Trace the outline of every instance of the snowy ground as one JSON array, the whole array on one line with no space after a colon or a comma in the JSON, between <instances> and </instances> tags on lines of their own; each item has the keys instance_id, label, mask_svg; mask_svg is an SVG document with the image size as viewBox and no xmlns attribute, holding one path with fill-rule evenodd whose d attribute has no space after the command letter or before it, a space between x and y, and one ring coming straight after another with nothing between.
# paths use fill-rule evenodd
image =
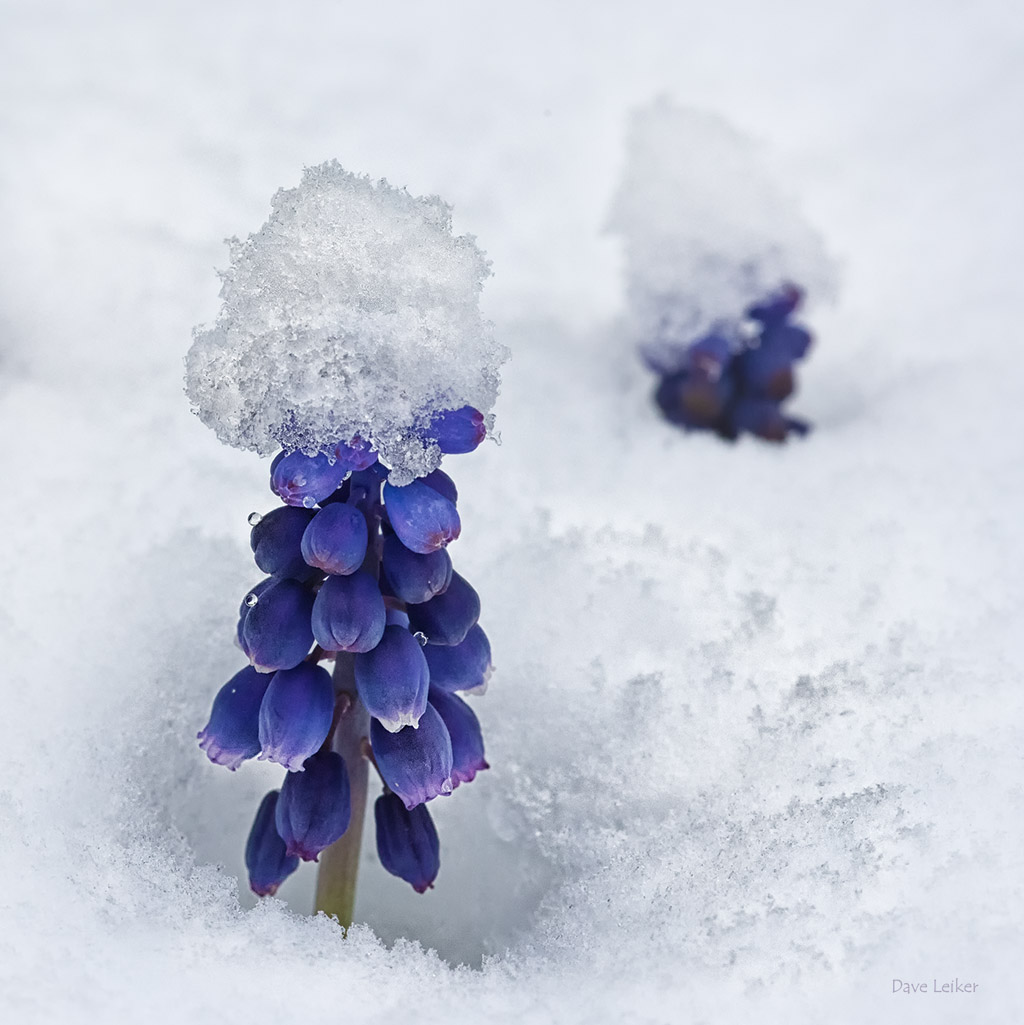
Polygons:
<instances>
[{"instance_id":1,"label":"snowy ground","mask_svg":"<svg viewBox=\"0 0 1024 1025\"><path fill-rule=\"evenodd\" d=\"M0 359L0 420L17 489L5 512L2 701L7 776L0 790L0 1010L17 1022L309 1020L463 1022L1015 1022L1021 1019L1021 785L1022 415L1016 293L1022 264L1024 17L1016 3L626 3L388 5L4 0L0 30ZM277 186L295 184L302 166L336 156L347 166L446 197L495 263L484 304L513 355L496 411L504 444L451 460L466 528L452 555L480 591L499 670L479 708L493 770L437 808L443 858L437 889L420 898L367 858L353 936L308 916L314 873L306 867L258 909L239 883L243 837L273 770L250 764L233 776L208 764L193 741L215 690L239 664L231 639L238 598L252 581L245 515L272 505L261 461L224 448L187 410L181 367L192 324L213 318L224 237L257 229ZM808 441L781 448L680 435L656 420L622 326L618 243L601 231L622 162L626 112L660 92L723 115L753 136L842 266L840 299L810 318L820 338L793 406L818 426ZM892 994L892 982L958 979L979 984L975 995Z\"/></svg>"}]
</instances>

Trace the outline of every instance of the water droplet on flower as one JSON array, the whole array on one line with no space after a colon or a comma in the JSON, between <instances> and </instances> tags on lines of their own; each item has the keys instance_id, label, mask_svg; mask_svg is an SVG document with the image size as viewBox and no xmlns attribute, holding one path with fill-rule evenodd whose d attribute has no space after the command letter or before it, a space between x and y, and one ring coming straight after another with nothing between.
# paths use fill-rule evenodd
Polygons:
<instances>
[{"instance_id":1,"label":"water droplet on flower","mask_svg":"<svg viewBox=\"0 0 1024 1025\"><path fill-rule=\"evenodd\" d=\"M263 518L261 514L257 512L253 512L248 515L247 521L249 525L254 527L260 523Z\"/></svg>"},{"instance_id":2,"label":"water droplet on flower","mask_svg":"<svg viewBox=\"0 0 1024 1025\"><path fill-rule=\"evenodd\" d=\"M246 606L250 608L254 607L258 602L258 597L255 593L249 592L251 593L247 594L244 600Z\"/></svg>"},{"instance_id":3,"label":"water droplet on flower","mask_svg":"<svg viewBox=\"0 0 1024 1025\"><path fill-rule=\"evenodd\" d=\"M425 646L428 642L427 636L423 631L418 631L413 634L415 639L419 642L421 646Z\"/></svg>"},{"instance_id":4,"label":"water droplet on flower","mask_svg":"<svg viewBox=\"0 0 1024 1025\"><path fill-rule=\"evenodd\" d=\"M310 495L303 496L302 503L303 507L308 509L313 508L316 504L316 499Z\"/></svg>"}]
</instances>

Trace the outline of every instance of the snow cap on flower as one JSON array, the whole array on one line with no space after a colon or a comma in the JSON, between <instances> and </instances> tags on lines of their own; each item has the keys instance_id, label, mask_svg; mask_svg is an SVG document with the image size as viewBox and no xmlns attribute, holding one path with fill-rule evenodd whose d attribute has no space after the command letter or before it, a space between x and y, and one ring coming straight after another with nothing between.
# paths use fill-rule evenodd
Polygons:
<instances>
[{"instance_id":1,"label":"snow cap on flower","mask_svg":"<svg viewBox=\"0 0 1024 1025\"><path fill-rule=\"evenodd\" d=\"M244 761L257 755L260 751L259 732L259 710L271 678L249 666L235 674L221 689L215 697L208 723L197 735L200 747L214 764L222 765L233 771Z\"/></svg>"},{"instance_id":2,"label":"snow cap on flower","mask_svg":"<svg viewBox=\"0 0 1024 1025\"><path fill-rule=\"evenodd\" d=\"M186 392L198 415L227 444L269 455L277 448L330 457L340 442L375 450L400 485L437 467L442 449L429 430L435 412L473 407L488 427L507 350L494 341L490 324L482 316L478 301L490 265L472 237L452 235L451 208L438 197L416 197L383 181L350 173L332 161L305 170L299 186L276 193L268 221L246 240L230 240L230 267L222 273L221 310L214 325L196 329L186 365Z\"/></svg>"},{"instance_id":3,"label":"snow cap on flower","mask_svg":"<svg viewBox=\"0 0 1024 1025\"><path fill-rule=\"evenodd\" d=\"M452 745L448 731L437 711L428 703L416 729L408 725L397 733L388 732L376 719L371 719L370 740L377 766L384 781L403 801L408 810L441 794L447 795L452 792Z\"/></svg>"},{"instance_id":4,"label":"snow cap on flower","mask_svg":"<svg viewBox=\"0 0 1024 1025\"><path fill-rule=\"evenodd\" d=\"M333 716L335 698L330 674L320 666L304 662L292 669L279 671L272 678L261 705L259 717L260 760L268 760L282 765L291 772L303 770L304 761L317 751L329 734Z\"/></svg>"},{"instance_id":5,"label":"snow cap on flower","mask_svg":"<svg viewBox=\"0 0 1024 1025\"><path fill-rule=\"evenodd\" d=\"M408 811L402 801L395 793L385 792L375 803L376 842L379 859L385 870L409 883L419 894L432 887L440 868L438 835L427 807L421 804Z\"/></svg>"},{"instance_id":6,"label":"snow cap on flower","mask_svg":"<svg viewBox=\"0 0 1024 1025\"><path fill-rule=\"evenodd\" d=\"M287 855L286 847L275 826L275 815L279 792L275 790L265 795L259 807L245 847L245 861L251 889L260 897L273 895L284 880L297 869L299 857Z\"/></svg>"},{"instance_id":7,"label":"snow cap on flower","mask_svg":"<svg viewBox=\"0 0 1024 1025\"><path fill-rule=\"evenodd\" d=\"M333 751L321 751L306 759L303 772L287 773L276 807L275 822L278 833L284 841L289 856L297 856L306 861L317 861L319 853L339 839L347 831L351 814L350 787L348 772L343 758Z\"/></svg>"},{"instance_id":8,"label":"snow cap on flower","mask_svg":"<svg viewBox=\"0 0 1024 1025\"><path fill-rule=\"evenodd\" d=\"M713 329L736 326L745 309L797 280L818 298L833 293L834 270L819 237L763 165L756 146L717 115L675 105L664 96L634 113L630 123L626 167L613 203L609 226L625 243L628 302L632 330L652 366L662 374L681 370L681 348Z\"/></svg>"}]
</instances>

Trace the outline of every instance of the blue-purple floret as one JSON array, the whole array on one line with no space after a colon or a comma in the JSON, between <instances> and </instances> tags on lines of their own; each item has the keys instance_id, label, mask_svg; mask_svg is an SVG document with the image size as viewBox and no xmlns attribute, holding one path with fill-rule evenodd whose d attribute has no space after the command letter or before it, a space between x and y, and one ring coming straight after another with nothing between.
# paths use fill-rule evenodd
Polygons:
<instances>
[{"instance_id":1,"label":"blue-purple floret","mask_svg":"<svg viewBox=\"0 0 1024 1025\"><path fill-rule=\"evenodd\" d=\"M477 623L481 610L480 598L474 588L457 572L453 572L449 585L444 592L423 603L409 606L410 629L425 635L428 645L457 645L463 642L471 628Z\"/></svg>"},{"instance_id":2,"label":"blue-purple floret","mask_svg":"<svg viewBox=\"0 0 1024 1025\"><path fill-rule=\"evenodd\" d=\"M440 795L451 794L454 785L451 777L453 764L451 740L443 721L437 711L428 703L417 728L408 725L397 733L388 732L377 719L371 720L370 741L379 771L386 785L403 800L406 808L411 809Z\"/></svg>"},{"instance_id":3,"label":"blue-purple floret","mask_svg":"<svg viewBox=\"0 0 1024 1025\"><path fill-rule=\"evenodd\" d=\"M265 795L260 805L246 843L245 859L251 890L261 897L273 895L284 880L296 870L300 858L287 854L286 846L276 829L275 816L279 792L275 790Z\"/></svg>"},{"instance_id":4,"label":"blue-purple floret","mask_svg":"<svg viewBox=\"0 0 1024 1025\"><path fill-rule=\"evenodd\" d=\"M453 568L446 546L459 536L458 492L452 479L439 468L401 488L392 485L372 446L356 438L318 456L281 452L271 466L271 486L285 504L253 522L250 539L255 561L267 576L246 593L239 608L238 641L251 663L220 689L198 741L212 762L235 770L250 757L277 763L288 771L282 787L263 798L245 848L251 887L259 896L272 895L301 859L312 860L347 832L352 800L346 761L331 749L333 726L361 702L371 716L366 748L387 788L375 807L378 849L383 866L422 892L431 886L439 869L439 840L425 803L474 778L486 765L480 722L455 691L483 691L491 671L490 644L478 624L480 596ZM447 453L472 451L487 434L483 415L467 407L435 414L423 436ZM354 681L356 693L337 694L332 676L317 663L334 655L350 659L351 674L338 673L339 681Z\"/></svg>"},{"instance_id":5,"label":"blue-purple floret","mask_svg":"<svg viewBox=\"0 0 1024 1025\"><path fill-rule=\"evenodd\" d=\"M419 894L432 887L440 868L439 838L428 809L422 804L408 810L400 798L392 792L385 792L375 803L376 842L379 859L385 870L409 883Z\"/></svg>"},{"instance_id":6,"label":"blue-purple floret","mask_svg":"<svg viewBox=\"0 0 1024 1025\"><path fill-rule=\"evenodd\" d=\"M285 842L287 854L308 861L317 861L320 853L339 839L348 830L351 814L350 785L344 758L332 751L320 751L305 761L303 771L289 773L286 777L276 806L275 823L278 834Z\"/></svg>"},{"instance_id":7,"label":"blue-purple floret","mask_svg":"<svg viewBox=\"0 0 1024 1025\"><path fill-rule=\"evenodd\" d=\"M259 719L260 759L279 763L291 772L302 771L304 762L317 751L328 737L331 727L335 702L334 689L330 674L324 669L311 663L305 662L292 669L279 671L272 678L261 705Z\"/></svg>"},{"instance_id":8,"label":"blue-purple floret","mask_svg":"<svg viewBox=\"0 0 1024 1025\"><path fill-rule=\"evenodd\" d=\"M810 429L805 422L784 415L780 405L795 391L794 363L805 357L813 339L808 331L788 321L802 300L802 291L794 285L787 285L744 311L746 331L739 324L724 325L681 348L676 367L658 367L661 377L653 397L666 419L688 430L709 430L730 441L747 432L769 441L782 442L791 434L805 434Z\"/></svg>"},{"instance_id":9,"label":"blue-purple floret","mask_svg":"<svg viewBox=\"0 0 1024 1025\"><path fill-rule=\"evenodd\" d=\"M215 697L208 723L197 735L199 745L213 763L234 771L247 759L255 757L260 752L259 729L259 711L271 678L268 674L261 674L251 667L246 667L234 675L221 689Z\"/></svg>"},{"instance_id":10,"label":"blue-purple floret","mask_svg":"<svg viewBox=\"0 0 1024 1025\"><path fill-rule=\"evenodd\" d=\"M368 538L366 518L360 510L349 504L335 503L325 506L311 516L300 537L299 554L306 565L333 575L348 575L360 568L366 556Z\"/></svg>"}]
</instances>

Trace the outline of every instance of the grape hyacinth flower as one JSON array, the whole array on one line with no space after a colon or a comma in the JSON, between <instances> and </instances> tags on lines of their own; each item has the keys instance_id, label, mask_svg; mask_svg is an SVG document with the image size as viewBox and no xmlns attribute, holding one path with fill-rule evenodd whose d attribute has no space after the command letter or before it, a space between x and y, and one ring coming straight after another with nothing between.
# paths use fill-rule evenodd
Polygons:
<instances>
[{"instance_id":1,"label":"grape hyacinth flower","mask_svg":"<svg viewBox=\"0 0 1024 1025\"><path fill-rule=\"evenodd\" d=\"M748 433L776 443L808 432L808 424L787 414L782 405L795 391L794 364L807 356L811 334L790 320L806 294L828 298L834 291L834 270L818 236L766 170L753 143L716 115L677 106L664 97L632 114L624 173L613 203L609 226L624 240L629 331L647 364L659 377L653 397L664 418L688 431L710 431L729 441Z\"/></svg>"},{"instance_id":2,"label":"grape hyacinth flower","mask_svg":"<svg viewBox=\"0 0 1024 1025\"><path fill-rule=\"evenodd\" d=\"M269 224L243 242L232 242L232 266L223 276L222 311L214 327L197 330L187 362L186 389L198 415L227 443L271 456L270 488L284 505L249 518L254 559L265 577L245 595L238 611L237 642L249 663L219 690L199 743L212 762L234 770L250 757L276 763L285 770L284 782L261 803L245 849L250 885L259 896L272 895L302 860L319 861L317 908L350 925L371 764L385 783L374 814L381 865L421 893L432 886L440 868L438 835L425 804L472 780L487 765L479 720L457 692L482 694L491 673L491 649L480 625L480 595L452 566L448 548L461 534L457 487L439 466L442 456L470 453L490 434L500 364L506 357L479 313L479 289L489 265L472 239L452 236L449 207L348 173L332 162L307 170L299 187L276 195Z\"/></svg>"}]
</instances>

